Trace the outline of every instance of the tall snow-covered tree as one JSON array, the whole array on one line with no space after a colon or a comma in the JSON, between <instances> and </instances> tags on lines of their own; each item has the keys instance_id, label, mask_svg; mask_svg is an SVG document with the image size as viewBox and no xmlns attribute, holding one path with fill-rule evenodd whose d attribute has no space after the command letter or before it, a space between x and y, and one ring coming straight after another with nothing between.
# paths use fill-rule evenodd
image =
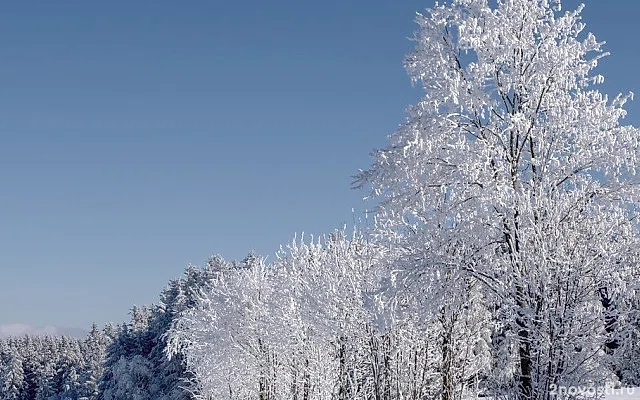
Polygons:
<instances>
[{"instance_id":1,"label":"tall snow-covered tree","mask_svg":"<svg viewBox=\"0 0 640 400\"><path fill-rule=\"evenodd\" d=\"M499 367L489 373L494 391L501 387L511 396L526 399L547 399L551 385L589 385L612 378L603 373L614 354L621 327L611 316L625 312L622 299L630 282L630 268L637 263L638 230L637 226L639 131L621 123L627 112L622 108L630 96L607 97L596 89L604 78L593 71L605 53L593 34L585 32L579 10L562 12L559 0L455 0L437 5L417 18L416 48L404 61L412 81L423 86L423 98L408 110L407 120L390 138L389 146L375 153L372 168L359 174L356 185L370 187L372 198L380 201L376 216L376 235L397 249L394 273L402 284L424 276L464 275L483 284L485 298L495 317L496 331L502 339ZM431 284L442 285L441 279L431 279Z\"/></svg>"}]
</instances>

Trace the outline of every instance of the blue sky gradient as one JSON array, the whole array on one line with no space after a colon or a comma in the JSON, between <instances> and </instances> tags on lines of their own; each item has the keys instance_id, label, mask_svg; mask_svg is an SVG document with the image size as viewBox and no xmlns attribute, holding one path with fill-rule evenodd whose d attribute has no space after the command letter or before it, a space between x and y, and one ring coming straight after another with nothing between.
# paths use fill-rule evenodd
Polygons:
<instances>
[{"instance_id":1,"label":"blue sky gradient","mask_svg":"<svg viewBox=\"0 0 640 400\"><path fill-rule=\"evenodd\" d=\"M321 234L352 221L363 208L361 192L350 190L351 175L369 166L371 149L383 146L386 138L404 118L404 108L418 99L419 91L411 86L402 67L403 56L411 49L414 13L434 4L430 1L241 1L152 1L118 2L57 1L32 1L3 3L0 17L0 322L85 327L92 322L124 321L131 305L153 303L168 280L180 275L187 264L202 264L209 255L218 253L229 259L241 258L250 250L270 256L298 232ZM604 1L588 1L583 20L613 55L602 61L599 71L608 78L602 90L612 94L639 90L637 41L633 34L640 3L621 0ZM638 105L630 104L628 122L637 121ZM565 1L564 9L575 8L577 1Z\"/></svg>"}]
</instances>

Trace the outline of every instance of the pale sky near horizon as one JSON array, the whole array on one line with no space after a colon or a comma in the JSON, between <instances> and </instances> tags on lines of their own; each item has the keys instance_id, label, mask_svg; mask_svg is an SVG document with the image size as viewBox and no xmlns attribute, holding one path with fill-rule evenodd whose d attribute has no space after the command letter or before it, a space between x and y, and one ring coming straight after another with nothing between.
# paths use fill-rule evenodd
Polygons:
<instances>
[{"instance_id":1,"label":"pale sky near horizon","mask_svg":"<svg viewBox=\"0 0 640 400\"><path fill-rule=\"evenodd\" d=\"M411 49L414 13L433 5L433 1L351 0L305 1L136 1L86 2L77 0L58 2L37 1L5 2L0 9L0 270L0 322L87 328L93 322L123 322L131 306L153 303L169 280L178 277L188 263L201 264L213 253L229 259L242 258L250 249L270 257L297 232L321 234L354 221L362 210L361 193L350 189L351 176L371 163L369 156L404 119L404 108L416 100L420 91L413 89L402 67L403 56ZM640 3L622 0L587 0L583 20L613 55L601 61L598 71L607 77L602 89L609 94L640 90L639 61L635 31ZM628 106L628 124L640 121L637 100ZM574 9L578 1L564 1L564 9Z\"/></svg>"}]
</instances>

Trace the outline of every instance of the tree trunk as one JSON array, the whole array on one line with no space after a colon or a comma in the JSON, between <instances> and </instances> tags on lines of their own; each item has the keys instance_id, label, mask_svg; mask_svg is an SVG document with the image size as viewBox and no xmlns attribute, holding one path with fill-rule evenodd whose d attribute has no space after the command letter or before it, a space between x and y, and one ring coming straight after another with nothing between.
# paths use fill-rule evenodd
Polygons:
<instances>
[{"instance_id":1,"label":"tree trunk","mask_svg":"<svg viewBox=\"0 0 640 400\"><path fill-rule=\"evenodd\" d=\"M309 400L311 396L310 393L311 385L311 381L310 383L311 378L309 370L309 361L306 357L305 360L304 380L303 389L303 400Z\"/></svg>"},{"instance_id":2,"label":"tree trunk","mask_svg":"<svg viewBox=\"0 0 640 400\"><path fill-rule=\"evenodd\" d=\"M452 327L453 324L448 321L443 310L442 321L442 326L443 330L442 337L442 348L441 346L442 356L441 372L442 380L442 394L441 396L442 400L453 400L453 392L452 361Z\"/></svg>"},{"instance_id":3,"label":"tree trunk","mask_svg":"<svg viewBox=\"0 0 640 400\"><path fill-rule=\"evenodd\" d=\"M604 316L605 330L608 336L608 337L605 343L605 353L609 356L613 355L616 350L621 346L618 340L615 336L617 326L618 318L617 318L615 306L606 286L604 286L599 289L600 300L602 305L605 310ZM613 371L620 381L623 382L623 375L619 365L615 365L615 362L612 366Z\"/></svg>"},{"instance_id":4,"label":"tree trunk","mask_svg":"<svg viewBox=\"0 0 640 400\"><path fill-rule=\"evenodd\" d=\"M532 359L532 352L530 338L530 327L522 310L526 308L526 304L523 300L524 296L524 290L519 284L516 288L516 297L518 306L520 309L516 318L516 322L518 329L518 336L519 346L518 350L520 362L520 369L518 379L518 400L528 400L532 399L533 390L532 383L532 372L533 368Z\"/></svg>"},{"instance_id":5,"label":"tree trunk","mask_svg":"<svg viewBox=\"0 0 640 400\"><path fill-rule=\"evenodd\" d=\"M346 338L341 336L338 340L339 374L340 383L339 381L338 400L348 400L350 392L349 387L349 380L347 366L346 342Z\"/></svg>"}]
</instances>

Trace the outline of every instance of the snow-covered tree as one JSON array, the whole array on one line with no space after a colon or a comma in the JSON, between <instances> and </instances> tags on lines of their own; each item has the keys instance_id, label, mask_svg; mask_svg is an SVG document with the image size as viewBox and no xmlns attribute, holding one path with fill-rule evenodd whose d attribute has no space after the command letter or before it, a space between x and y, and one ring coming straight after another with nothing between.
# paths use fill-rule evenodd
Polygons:
<instances>
[{"instance_id":1,"label":"snow-covered tree","mask_svg":"<svg viewBox=\"0 0 640 400\"><path fill-rule=\"evenodd\" d=\"M11 351L2 355L2 367L0 370L0 398L8 400L20 400L24 384L24 379L23 362L22 358L15 348Z\"/></svg>"},{"instance_id":2,"label":"snow-covered tree","mask_svg":"<svg viewBox=\"0 0 640 400\"><path fill-rule=\"evenodd\" d=\"M593 71L605 54L593 34L585 33L579 10L561 13L559 0L497 0L455 0L436 6L417 18L416 50L406 58L406 67L413 81L422 85L424 97L409 109L407 120L391 137L388 147L375 153L373 166L359 175L357 184L371 188L371 197L380 202L376 216L376 237L395 249L394 276L400 289L417 277L425 278L424 293L429 294L433 285L446 285L440 277L453 276L482 283L484 300L495 318L494 338L502 340L500 348L493 347L495 368L485 381L519 399L548 398L550 385L587 385L610 379L604 372L621 327L606 316L626 311L620 308L630 277L630 267L636 264L638 184L638 129L620 123L626 113L623 107L629 96L606 97L595 88L604 78ZM442 295L431 297L433 307L442 307Z\"/></svg>"},{"instance_id":3,"label":"snow-covered tree","mask_svg":"<svg viewBox=\"0 0 640 400\"><path fill-rule=\"evenodd\" d=\"M350 238L342 231L336 231L320 240L308 243L302 240L293 242L280 252L272 267L276 272L274 288L272 319L279 328L276 337L284 339L278 346L284 358L293 361L287 368L295 375L291 377L292 399L297 394L309 398L366 398L375 390L369 376L378 366L375 362L374 346L379 338L371 322L373 318L366 304L366 295L377 283L375 268L382 253L365 241L361 234L356 233Z\"/></svg>"},{"instance_id":4,"label":"snow-covered tree","mask_svg":"<svg viewBox=\"0 0 640 400\"><path fill-rule=\"evenodd\" d=\"M91 329L87 337L84 341L84 367L82 370L80 379L81 387L80 392L83 397L90 399L96 399L99 393L99 382L104 372L105 352L107 347L111 340L104 331L99 329L97 325L93 324Z\"/></svg>"},{"instance_id":5,"label":"snow-covered tree","mask_svg":"<svg viewBox=\"0 0 640 400\"><path fill-rule=\"evenodd\" d=\"M252 259L251 265L235 265L220 258L214 258L207 267L213 274L208 286L202 289L195 307L183 311L181 318L175 322L170 335L168 352L172 355L184 353L188 364L198 379L200 390L215 398L241 399L271 391L273 383L273 370L270 369L272 352L265 340L268 314L266 307L270 290L267 279L268 272L262 260Z\"/></svg>"}]
</instances>

